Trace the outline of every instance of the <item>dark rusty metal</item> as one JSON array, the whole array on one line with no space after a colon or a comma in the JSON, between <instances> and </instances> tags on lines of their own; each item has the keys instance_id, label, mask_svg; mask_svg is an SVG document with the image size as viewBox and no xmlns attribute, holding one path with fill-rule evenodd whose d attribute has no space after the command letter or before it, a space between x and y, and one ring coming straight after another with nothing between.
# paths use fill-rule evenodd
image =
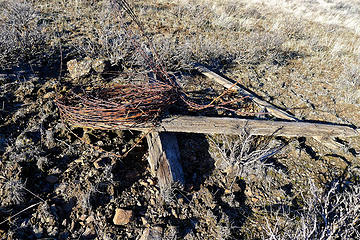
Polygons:
<instances>
[{"instance_id":1,"label":"dark rusty metal","mask_svg":"<svg viewBox=\"0 0 360 240\"><path fill-rule=\"evenodd\" d=\"M143 85L125 84L127 85L117 85L107 88L96 88L81 94L76 94L70 90L67 94L61 96L56 99L56 103L59 109L62 118L71 125L81 127L107 130L114 129L123 129L131 127L141 127L142 124L156 121L156 120L164 110L178 99L178 95L176 89L171 85L159 82Z\"/></svg>"}]
</instances>

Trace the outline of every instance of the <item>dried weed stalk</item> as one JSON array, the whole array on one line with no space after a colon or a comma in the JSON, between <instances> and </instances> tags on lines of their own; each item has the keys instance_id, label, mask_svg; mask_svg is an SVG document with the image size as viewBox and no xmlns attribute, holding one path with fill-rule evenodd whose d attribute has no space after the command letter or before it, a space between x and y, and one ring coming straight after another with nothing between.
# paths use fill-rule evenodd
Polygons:
<instances>
[{"instance_id":1,"label":"dried weed stalk","mask_svg":"<svg viewBox=\"0 0 360 240\"><path fill-rule=\"evenodd\" d=\"M216 161L215 165L221 170L226 171L235 171L237 176L244 177L256 172L259 169L263 168L266 164L266 160L280 151L285 146L274 142L262 141L260 138L250 135L244 128L238 136L215 135L208 138L211 145L210 152L211 155Z\"/></svg>"},{"instance_id":2,"label":"dried weed stalk","mask_svg":"<svg viewBox=\"0 0 360 240\"><path fill-rule=\"evenodd\" d=\"M301 192L303 206L294 212L289 208L281 208L276 211L269 212L266 220L266 224L262 225L265 234L262 239L271 239L275 240L279 239L359 239L360 235L359 227L360 227L359 219L360 215L360 188L357 184L341 182L337 180L330 185L327 189L323 190L319 189L311 180L308 184L310 193L305 195Z\"/></svg>"},{"instance_id":3,"label":"dried weed stalk","mask_svg":"<svg viewBox=\"0 0 360 240\"><path fill-rule=\"evenodd\" d=\"M25 1L14 0L16 1L0 1L0 55L0 66L7 66L18 63L22 60L30 60L31 57L44 53L44 46L48 37L42 30L45 25L44 23L40 23L40 19L39 15L31 5Z\"/></svg>"}]
</instances>

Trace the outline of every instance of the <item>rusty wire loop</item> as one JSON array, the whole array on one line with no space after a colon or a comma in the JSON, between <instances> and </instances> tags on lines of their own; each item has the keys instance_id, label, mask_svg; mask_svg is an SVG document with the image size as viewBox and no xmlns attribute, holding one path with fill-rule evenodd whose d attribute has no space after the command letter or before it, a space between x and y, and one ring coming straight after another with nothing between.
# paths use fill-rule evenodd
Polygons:
<instances>
[{"instance_id":1,"label":"rusty wire loop","mask_svg":"<svg viewBox=\"0 0 360 240\"><path fill-rule=\"evenodd\" d=\"M155 122L163 110L172 104L177 100L177 92L173 86L163 83L157 82L152 84L140 85L129 84L123 85L117 85L107 88L96 88L83 94L76 94L71 91L57 99L56 102L62 118L71 125L81 127L91 128L105 130L121 129L135 127L141 127L144 123Z\"/></svg>"}]
</instances>

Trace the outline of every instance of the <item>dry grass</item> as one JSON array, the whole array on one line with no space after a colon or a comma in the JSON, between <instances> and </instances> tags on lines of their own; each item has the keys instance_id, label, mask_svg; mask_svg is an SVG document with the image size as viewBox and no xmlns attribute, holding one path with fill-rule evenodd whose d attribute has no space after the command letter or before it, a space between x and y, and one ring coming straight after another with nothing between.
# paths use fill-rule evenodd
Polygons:
<instances>
[{"instance_id":1,"label":"dry grass","mask_svg":"<svg viewBox=\"0 0 360 240\"><path fill-rule=\"evenodd\" d=\"M315 186L313 182L309 181L309 193L305 196L301 193L303 206L296 210L291 210L291 208L282 207L269 211L266 223L262 227L264 231L264 238L269 239L356 239L360 237L359 227L359 223L358 219L360 215L359 203L360 191L359 186L353 183L347 184L343 182L335 181L324 190L320 189Z\"/></svg>"},{"instance_id":2,"label":"dry grass","mask_svg":"<svg viewBox=\"0 0 360 240\"><path fill-rule=\"evenodd\" d=\"M258 175L258 174L263 175L265 168L272 164L267 162L267 160L279 152L285 146L275 141L269 142L270 139L262 138L258 138L249 134L243 128L241 135L237 136L232 136L216 135L208 138L211 145L211 149L210 153L216 161L215 166L225 172L231 172L241 178L246 178L253 174Z\"/></svg>"},{"instance_id":3,"label":"dry grass","mask_svg":"<svg viewBox=\"0 0 360 240\"><path fill-rule=\"evenodd\" d=\"M46 27L46 23L42 21L42 17L33 7L33 6L25 1L0 1L0 6L1 10L0 15L0 66L8 67L13 64L17 64L20 62L34 61L44 59L43 55L47 55L50 53L44 51L46 46L46 41L50 36L42 30Z\"/></svg>"},{"instance_id":4,"label":"dry grass","mask_svg":"<svg viewBox=\"0 0 360 240\"><path fill-rule=\"evenodd\" d=\"M170 14L176 15L181 21L182 27L172 21L163 21L161 26L167 30L170 34L163 34L170 39L175 31L176 44L159 44L167 50L164 55L186 68L188 62L197 61L208 64L223 71L230 67L229 76L243 79L242 83L256 92L262 92L263 97L271 99L276 104L288 109L300 118L336 121L356 124L358 116L339 109L347 109L349 103L358 106L359 97L357 91L359 86L352 83L357 81L358 77L352 73L355 66L359 65L359 55L360 41L358 31L355 27L359 24L350 25L348 22L356 23L358 14L358 4L345 1L335 1L329 4L322 1L304 2L294 1L195 1L172 1L172 6L166 9L165 18ZM342 111L344 114L334 114L335 111ZM310 14L300 14L307 10ZM338 19L330 23L329 19ZM179 53L181 53L181 60L178 60ZM291 8L286 7L291 4ZM155 28L154 24L150 26Z\"/></svg>"}]
</instances>

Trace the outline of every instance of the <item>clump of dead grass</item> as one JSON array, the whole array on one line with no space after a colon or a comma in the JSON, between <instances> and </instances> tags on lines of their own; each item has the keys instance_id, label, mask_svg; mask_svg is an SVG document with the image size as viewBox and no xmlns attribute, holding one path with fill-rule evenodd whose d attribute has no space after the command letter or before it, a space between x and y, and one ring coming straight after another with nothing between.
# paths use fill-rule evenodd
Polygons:
<instances>
[{"instance_id":1,"label":"clump of dead grass","mask_svg":"<svg viewBox=\"0 0 360 240\"><path fill-rule=\"evenodd\" d=\"M25 190L24 192L25 185L21 180L9 179L1 179L4 181L1 181L0 185L2 190L0 191L4 197L1 200L1 204L0 206L5 206L13 204L19 204L23 202L25 198Z\"/></svg>"},{"instance_id":2,"label":"clump of dead grass","mask_svg":"<svg viewBox=\"0 0 360 240\"><path fill-rule=\"evenodd\" d=\"M265 220L266 224L262 225L262 229L264 232L263 239L270 239L354 239L360 236L358 219L360 215L359 203L360 199L360 189L357 184L349 182L341 182L337 180L331 183L324 189L319 188L311 180L308 182L309 194L300 193L301 199L301 205L296 210L291 208L281 207L274 211L269 211Z\"/></svg>"},{"instance_id":3,"label":"clump of dead grass","mask_svg":"<svg viewBox=\"0 0 360 240\"><path fill-rule=\"evenodd\" d=\"M215 135L209 138L211 146L210 151L211 156L215 159L215 166L221 170L227 172L235 172L236 176L243 178L247 178L250 174L258 174L258 171L264 172L263 168L272 163L267 163L266 160L270 158L280 151L285 146L276 141L271 141L248 134L244 128L239 136L235 136Z\"/></svg>"},{"instance_id":4,"label":"clump of dead grass","mask_svg":"<svg viewBox=\"0 0 360 240\"><path fill-rule=\"evenodd\" d=\"M45 23L41 21L41 17L31 4L25 1L4 1L0 2L0 53L0 66L8 66L13 64L17 64L22 61L28 61L35 57L42 57L43 51L48 37L47 34L42 31Z\"/></svg>"}]
</instances>

